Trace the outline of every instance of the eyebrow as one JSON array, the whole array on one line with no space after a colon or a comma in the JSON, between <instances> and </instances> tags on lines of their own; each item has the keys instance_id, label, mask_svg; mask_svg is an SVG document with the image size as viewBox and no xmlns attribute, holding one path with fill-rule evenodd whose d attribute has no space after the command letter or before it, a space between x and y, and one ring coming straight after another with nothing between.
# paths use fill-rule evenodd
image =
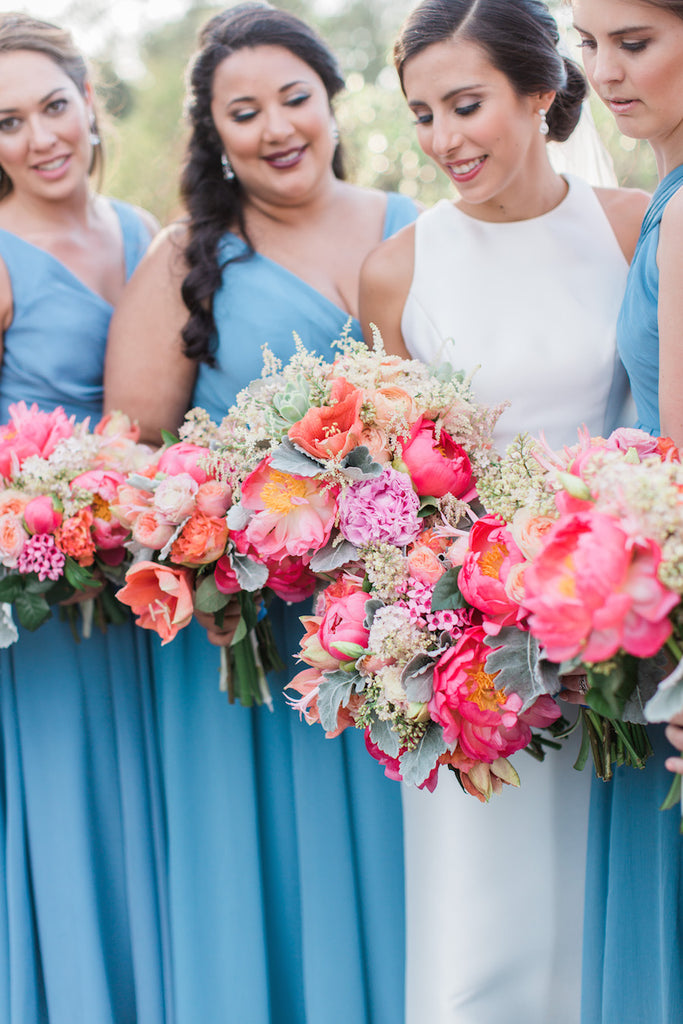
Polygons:
<instances>
[{"instance_id":1,"label":"eyebrow","mask_svg":"<svg viewBox=\"0 0 683 1024\"><path fill-rule=\"evenodd\" d=\"M66 87L62 86L56 88L52 90L38 101L41 105L49 101L51 97L55 94L63 90ZM4 108L0 110L0 114L5 115L15 113L18 108Z\"/></svg>"},{"instance_id":2,"label":"eyebrow","mask_svg":"<svg viewBox=\"0 0 683 1024\"><path fill-rule=\"evenodd\" d=\"M615 30L608 33L608 38L612 38L643 31L653 31L653 27L646 25L634 25ZM588 31L581 28L578 24L574 23L574 27L577 31L587 35L592 35Z\"/></svg>"},{"instance_id":3,"label":"eyebrow","mask_svg":"<svg viewBox=\"0 0 683 1024\"><path fill-rule=\"evenodd\" d=\"M308 85L304 80L294 80L288 83L287 83L278 89L278 93L283 93L295 86L300 85ZM233 98L229 101L228 105L240 102L255 102L256 97L247 95Z\"/></svg>"},{"instance_id":4,"label":"eyebrow","mask_svg":"<svg viewBox=\"0 0 683 1024\"><path fill-rule=\"evenodd\" d=\"M481 84L474 84L455 88L449 91L441 97L441 102L447 102L454 98L460 94L478 90L479 90L485 87ZM409 102L409 107L424 105L428 105L423 101L418 99Z\"/></svg>"}]
</instances>

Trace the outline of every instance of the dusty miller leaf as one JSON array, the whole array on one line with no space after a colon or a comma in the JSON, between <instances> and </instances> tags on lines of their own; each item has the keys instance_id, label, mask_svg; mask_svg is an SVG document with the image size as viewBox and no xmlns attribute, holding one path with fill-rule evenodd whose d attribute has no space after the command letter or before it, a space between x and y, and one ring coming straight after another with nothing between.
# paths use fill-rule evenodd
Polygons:
<instances>
[{"instance_id":1,"label":"dusty miller leaf","mask_svg":"<svg viewBox=\"0 0 683 1024\"><path fill-rule=\"evenodd\" d=\"M531 706L538 697L544 694L555 695L562 687L559 675L559 666L542 657L538 641L529 633L513 627L502 628L498 636L486 638L487 646L498 648L488 655L485 668L489 674L499 673L496 679L496 686L519 695L523 701L523 711Z\"/></svg>"},{"instance_id":2,"label":"dusty miller leaf","mask_svg":"<svg viewBox=\"0 0 683 1024\"><path fill-rule=\"evenodd\" d=\"M337 730L337 719L340 706L346 707L354 690L357 674L352 674L341 672L326 673L324 681L320 684L317 703L321 724L326 732Z\"/></svg>"},{"instance_id":3,"label":"dusty miller leaf","mask_svg":"<svg viewBox=\"0 0 683 1024\"><path fill-rule=\"evenodd\" d=\"M341 543L334 545L331 541L312 557L310 563L311 572L318 573L331 572L343 566L357 557L358 553L356 547L344 539Z\"/></svg>"},{"instance_id":4,"label":"dusty miller leaf","mask_svg":"<svg viewBox=\"0 0 683 1024\"><path fill-rule=\"evenodd\" d=\"M253 560L249 556L233 552L231 556L231 560L234 571L241 588L246 591L251 592L257 591L266 585L268 577L268 568L261 563Z\"/></svg>"},{"instance_id":5,"label":"dusty miller leaf","mask_svg":"<svg viewBox=\"0 0 683 1024\"><path fill-rule=\"evenodd\" d=\"M401 680L408 698L412 702L427 703L433 695L433 677L436 657L442 652L438 651L432 655L423 653L416 655L410 660L401 673Z\"/></svg>"},{"instance_id":6,"label":"dusty miller leaf","mask_svg":"<svg viewBox=\"0 0 683 1024\"><path fill-rule=\"evenodd\" d=\"M346 477L355 480L359 480L366 476L375 477L380 476L383 470L382 465L374 461L367 447L363 445L356 447L346 455L340 463L340 467Z\"/></svg>"},{"instance_id":7,"label":"dusty miller leaf","mask_svg":"<svg viewBox=\"0 0 683 1024\"><path fill-rule=\"evenodd\" d=\"M278 447L273 452L271 458L271 464L273 468L281 472L303 477L316 477L324 470L324 463L303 452L293 444L289 438L284 438Z\"/></svg>"},{"instance_id":8,"label":"dusty miller leaf","mask_svg":"<svg viewBox=\"0 0 683 1024\"><path fill-rule=\"evenodd\" d=\"M400 744L398 736L391 728L390 722L378 719L373 722L370 731L370 738L379 748L382 751L390 757L395 758L398 756L400 749Z\"/></svg>"},{"instance_id":9,"label":"dusty miller leaf","mask_svg":"<svg viewBox=\"0 0 683 1024\"><path fill-rule=\"evenodd\" d=\"M400 759L400 770L404 781L408 784L418 786L426 780L433 769L438 759L447 749L447 745L444 739L442 726L430 722L422 738L414 749L406 752Z\"/></svg>"}]
</instances>

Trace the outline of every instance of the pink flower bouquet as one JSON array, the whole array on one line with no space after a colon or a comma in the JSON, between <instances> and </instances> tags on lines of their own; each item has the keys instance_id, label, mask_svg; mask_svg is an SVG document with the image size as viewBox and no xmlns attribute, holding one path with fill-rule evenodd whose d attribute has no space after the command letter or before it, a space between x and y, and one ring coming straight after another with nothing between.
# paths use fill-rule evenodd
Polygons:
<instances>
[{"instance_id":1,"label":"pink flower bouquet","mask_svg":"<svg viewBox=\"0 0 683 1024\"><path fill-rule=\"evenodd\" d=\"M460 587L466 599L487 613L494 609L498 628L489 643L501 645L486 664L499 672L501 681L528 702L540 693L559 691L561 674L584 672L588 683L581 766L591 749L599 776L610 778L613 763L641 766L651 750L643 726L646 721L665 721L683 709L683 606L683 471L677 451L668 439L655 438L636 430L617 430L607 440L580 433L579 445L555 453L529 438L520 437L501 460L490 465L480 481L481 497L492 514L484 528L498 553L494 556L475 542L474 529L460 576ZM559 666L559 673L548 672L549 666Z\"/></svg>"},{"instance_id":2,"label":"pink flower bouquet","mask_svg":"<svg viewBox=\"0 0 683 1024\"><path fill-rule=\"evenodd\" d=\"M127 530L112 517L112 505L126 473L150 457L150 449L137 443L138 433L125 416L106 417L91 432L88 421L78 424L59 407L48 413L21 402L10 406L10 421L0 428L0 472L3 482L0 491L0 601L12 605L22 626L33 631L52 615L51 607L91 588L100 588L95 604L102 622L122 620L123 614L104 582L119 583L125 570ZM10 629L6 641L16 638Z\"/></svg>"}]
</instances>

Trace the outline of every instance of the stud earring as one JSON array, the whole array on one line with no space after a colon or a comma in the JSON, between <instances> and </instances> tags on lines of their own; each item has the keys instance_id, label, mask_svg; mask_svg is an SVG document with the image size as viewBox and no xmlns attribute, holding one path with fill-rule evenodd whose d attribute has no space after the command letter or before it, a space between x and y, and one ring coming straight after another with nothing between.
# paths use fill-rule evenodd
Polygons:
<instances>
[{"instance_id":1,"label":"stud earring","mask_svg":"<svg viewBox=\"0 0 683 1024\"><path fill-rule=\"evenodd\" d=\"M223 178L227 181L233 181L236 176L233 168L225 152L221 153L221 162Z\"/></svg>"},{"instance_id":2,"label":"stud earring","mask_svg":"<svg viewBox=\"0 0 683 1024\"><path fill-rule=\"evenodd\" d=\"M547 114L546 109L542 108L538 111L540 119L539 133L544 136L548 135L550 130L547 121Z\"/></svg>"},{"instance_id":3,"label":"stud earring","mask_svg":"<svg viewBox=\"0 0 683 1024\"><path fill-rule=\"evenodd\" d=\"M335 145L339 143L340 136L339 129L336 122L332 122L331 131L331 136L333 141Z\"/></svg>"},{"instance_id":4,"label":"stud earring","mask_svg":"<svg viewBox=\"0 0 683 1024\"><path fill-rule=\"evenodd\" d=\"M94 147L100 145L101 141L97 128L95 119L93 116L90 121L89 128L89 140L90 144Z\"/></svg>"}]
</instances>

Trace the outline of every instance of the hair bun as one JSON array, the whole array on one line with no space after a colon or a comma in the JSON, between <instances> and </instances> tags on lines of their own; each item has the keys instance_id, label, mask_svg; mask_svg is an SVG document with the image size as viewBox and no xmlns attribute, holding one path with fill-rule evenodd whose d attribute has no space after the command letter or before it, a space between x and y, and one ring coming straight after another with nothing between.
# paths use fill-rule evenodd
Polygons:
<instances>
[{"instance_id":1,"label":"hair bun","mask_svg":"<svg viewBox=\"0 0 683 1024\"><path fill-rule=\"evenodd\" d=\"M566 84L558 91L547 116L549 130L548 141L564 142L568 139L578 124L581 114L582 105L588 93L588 87L586 79L580 67L571 59L567 57L563 57L566 73Z\"/></svg>"}]
</instances>

